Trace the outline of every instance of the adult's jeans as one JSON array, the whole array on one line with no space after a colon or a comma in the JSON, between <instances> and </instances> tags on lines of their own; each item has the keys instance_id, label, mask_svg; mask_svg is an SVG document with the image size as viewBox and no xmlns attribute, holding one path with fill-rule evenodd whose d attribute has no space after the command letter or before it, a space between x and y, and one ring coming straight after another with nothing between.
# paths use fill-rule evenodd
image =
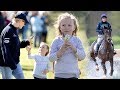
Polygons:
<instances>
[{"instance_id":1,"label":"adult's jeans","mask_svg":"<svg viewBox=\"0 0 120 90\"><path fill-rule=\"evenodd\" d=\"M0 67L2 75L2 79L12 79L12 75L17 79L24 79L24 76L21 65L20 64L19 62L17 65L17 68L15 70L11 70L10 67L6 67L2 66Z\"/></svg>"}]
</instances>

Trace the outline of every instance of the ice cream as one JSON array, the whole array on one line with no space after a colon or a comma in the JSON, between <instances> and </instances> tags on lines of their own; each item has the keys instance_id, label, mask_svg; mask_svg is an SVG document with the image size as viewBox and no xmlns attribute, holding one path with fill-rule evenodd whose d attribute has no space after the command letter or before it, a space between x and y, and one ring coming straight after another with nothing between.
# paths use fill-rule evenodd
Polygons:
<instances>
[{"instance_id":1,"label":"ice cream","mask_svg":"<svg viewBox=\"0 0 120 90\"><path fill-rule=\"evenodd\" d=\"M66 34L64 38L65 41L68 41L69 40L71 36L67 34Z\"/></svg>"}]
</instances>

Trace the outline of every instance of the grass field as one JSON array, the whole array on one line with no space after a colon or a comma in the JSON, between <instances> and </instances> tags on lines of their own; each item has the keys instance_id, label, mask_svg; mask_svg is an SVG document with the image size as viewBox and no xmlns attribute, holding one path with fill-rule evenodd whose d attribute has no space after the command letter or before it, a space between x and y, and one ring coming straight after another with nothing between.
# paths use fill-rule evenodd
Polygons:
<instances>
[{"instance_id":1,"label":"grass field","mask_svg":"<svg viewBox=\"0 0 120 90\"><path fill-rule=\"evenodd\" d=\"M34 65L34 60L28 59L27 54L27 52L25 48L23 49L21 49L20 63L21 63L25 77L25 79L33 79L32 72ZM80 28L78 29L81 29L77 32L77 36L82 40L84 49L85 49L86 55L88 52L88 43L85 31L84 29L85 29L83 21L82 23L82 18L80 21L79 19ZM48 31L48 33L47 42L49 46L50 46L52 42L55 37L56 33L55 33L56 31L54 27L53 26L53 22L50 26L49 24ZM80 80L81 79L87 78L86 77L86 72L85 68L87 64L87 56L86 59L82 61L79 61L79 67L81 70ZM51 70L47 75L47 78L50 79L54 79L54 74ZM52 14L52 18L54 22L55 21L57 16L59 16L57 15L61 13L59 12ZM38 48L34 48L33 46L31 53L32 52L33 54L38 53ZM21 36L20 34L20 38L21 40ZM29 32L28 33L29 35Z\"/></svg>"}]
</instances>

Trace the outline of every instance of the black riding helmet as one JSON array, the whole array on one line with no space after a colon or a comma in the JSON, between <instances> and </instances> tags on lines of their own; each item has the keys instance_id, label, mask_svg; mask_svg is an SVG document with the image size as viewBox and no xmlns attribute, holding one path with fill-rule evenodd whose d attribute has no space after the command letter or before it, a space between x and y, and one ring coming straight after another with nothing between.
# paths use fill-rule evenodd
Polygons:
<instances>
[{"instance_id":1,"label":"black riding helmet","mask_svg":"<svg viewBox=\"0 0 120 90\"><path fill-rule=\"evenodd\" d=\"M103 18L107 18L107 15L106 14L102 14L101 16L101 20Z\"/></svg>"}]
</instances>

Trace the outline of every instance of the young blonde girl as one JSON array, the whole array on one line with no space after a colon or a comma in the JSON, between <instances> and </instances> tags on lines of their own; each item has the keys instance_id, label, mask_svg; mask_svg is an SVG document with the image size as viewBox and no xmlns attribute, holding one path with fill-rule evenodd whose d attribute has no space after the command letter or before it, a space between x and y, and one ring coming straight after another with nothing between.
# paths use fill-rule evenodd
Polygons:
<instances>
[{"instance_id":1,"label":"young blonde girl","mask_svg":"<svg viewBox=\"0 0 120 90\"><path fill-rule=\"evenodd\" d=\"M64 14L61 14L58 18L56 26L57 30L58 28L59 33L58 37L55 38L52 43L51 46L49 57L49 59L51 62L55 62L54 72L55 74L55 79L66 79L70 78L74 79L78 79L80 75L80 70L78 66L78 60L83 60L85 57L86 56L85 53L81 40L77 37L76 38L76 34L78 29L78 23L76 18L72 14L66 13L62 13Z\"/></svg>"}]
</instances>

